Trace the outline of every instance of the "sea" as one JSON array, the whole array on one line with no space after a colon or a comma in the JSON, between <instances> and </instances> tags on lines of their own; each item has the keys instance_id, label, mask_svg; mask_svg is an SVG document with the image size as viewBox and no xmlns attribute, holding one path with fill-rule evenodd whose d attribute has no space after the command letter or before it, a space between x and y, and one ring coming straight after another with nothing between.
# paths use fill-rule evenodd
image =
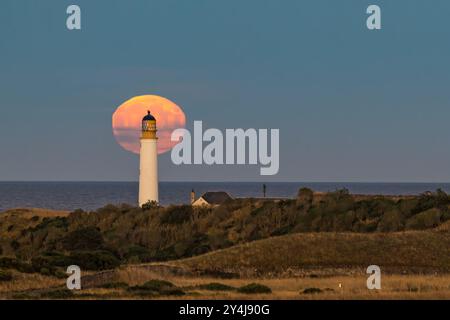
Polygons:
<instances>
[{"instance_id":1,"label":"sea","mask_svg":"<svg viewBox=\"0 0 450 320\"><path fill-rule=\"evenodd\" d=\"M0 212L14 208L41 208L72 211L76 209L82 209L86 211L94 210L109 204L120 204L124 203L136 205L138 197L138 182L0 182ZM267 182L266 187L266 196L292 198L296 196L299 188L308 187L315 191L323 192L346 188L353 194L405 195L417 195L427 191L434 191L440 188L448 193L450 192L450 183L356 183L334 182ZM195 191L197 197L208 191L226 191L233 197L263 197L263 183L259 182L160 182L159 188L160 200L161 205L180 204L189 204L191 189Z\"/></svg>"}]
</instances>

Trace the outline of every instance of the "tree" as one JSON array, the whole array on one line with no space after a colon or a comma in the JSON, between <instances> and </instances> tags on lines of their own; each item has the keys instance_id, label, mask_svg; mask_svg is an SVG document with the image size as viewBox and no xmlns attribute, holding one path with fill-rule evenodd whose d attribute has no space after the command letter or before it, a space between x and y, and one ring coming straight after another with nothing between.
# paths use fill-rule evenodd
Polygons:
<instances>
[{"instance_id":1,"label":"tree","mask_svg":"<svg viewBox=\"0 0 450 320\"><path fill-rule=\"evenodd\" d=\"M65 250L73 251L78 250L97 250L102 248L104 244L104 240L102 235L99 230L95 227L85 227L87 228L78 229L73 231L69 233L63 238L61 242Z\"/></svg>"},{"instance_id":2,"label":"tree","mask_svg":"<svg viewBox=\"0 0 450 320\"><path fill-rule=\"evenodd\" d=\"M307 210L310 208L313 202L314 197L314 193L311 189L304 187L299 189L296 203L298 207Z\"/></svg>"},{"instance_id":3,"label":"tree","mask_svg":"<svg viewBox=\"0 0 450 320\"><path fill-rule=\"evenodd\" d=\"M159 206L157 202L153 200L149 200L149 201L143 204L142 207L143 210L150 210L154 208L158 208Z\"/></svg>"},{"instance_id":4,"label":"tree","mask_svg":"<svg viewBox=\"0 0 450 320\"><path fill-rule=\"evenodd\" d=\"M10 243L11 248L15 251L17 251L20 247L20 243L16 240L12 240Z\"/></svg>"}]
</instances>

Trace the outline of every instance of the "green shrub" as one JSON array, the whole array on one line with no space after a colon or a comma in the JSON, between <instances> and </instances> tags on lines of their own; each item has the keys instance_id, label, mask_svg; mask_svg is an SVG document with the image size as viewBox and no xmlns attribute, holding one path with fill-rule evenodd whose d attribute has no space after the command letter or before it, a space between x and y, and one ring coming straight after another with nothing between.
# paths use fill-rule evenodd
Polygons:
<instances>
[{"instance_id":1,"label":"green shrub","mask_svg":"<svg viewBox=\"0 0 450 320\"><path fill-rule=\"evenodd\" d=\"M130 246L124 255L124 257L127 261L132 262L130 261L144 262L148 262L152 260L152 256L150 252L147 248L140 246L136 245L134 246Z\"/></svg>"},{"instance_id":2,"label":"green shrub","mask_svg":"<svg viewBox=\"0 0 450 320\"><path fill-rule=\"evenodd\" d=\"M20 293L13 293L11 296L12 299L15 300L31 300L31 299L35 300L36 298L36 296L34 296L28 293L24 293L22 292Z\"/></svg>"},{"instance_id":3,"label":"green shrub","mask_svg":"<svg viewBox=\"0 0 450 320\"><path fill-rule=\"evenodd\" d=\"M193 215L193 211L192 206L184 205L180 205L182 206L171 206L166 209L160 216L160 220L162 224L181 224L190 220L191 219Z\"/></svg>"},{"instance_id":4,"label":"green shrub","mask_svg":"<svg viewBox=\"0 0 450 320\"><path fill-rule=\"evenodd\" d=\"M303 294L318 294L323 292L320 288L316 288L315 287L311 288L307 288L302 291Z\"/></svg>"},{"instance_id":5,"label":"green shrub","mask_svg":"<svg viewBox=\"0 0 450 320\"><path fill-rule=\"evenodd\" d=\"M63 249L71 251L90 250L98 250L102 248L104 244L104 241L102 235L98 229L94 227L88 227L80 229L71 232L65 236L62 240Z\"/></svg>"},{"instance_id":6,"label":"green shrub","mask_svg":"<svg viewBox=\"0 0 450 320\"><path fill-rule=\"evenodd\" d=\"M50 258L39 256L37 257L32 258L31 262L33 269L39 272L41 272L41 270L48 269L48 270L52 268L52 265L50 261Z\"/></svg>"},{"instance_id":7,"label":"green shrub","mask_svg":"<svg viewBox=\"0 0 450 320\"><path fill-rule=\"evenodd\" d=\"M8 271L2 270L0 270L0 282L4 282L11 281L13 278L12 273Z\"/></svg>"},{"instance_id":8,"label":"green shrub","mask_svg":"<svg viewBox=\"0 0 450 320\"><path fill-rule=\"evenodd\" d=\"M50 270L51 269L45 268L41 268L39 272L39 273L43 275L50 276L52 274Z\"/></svg>"},{"instance_id":9,"label":"green shrub","mask_svg":"<svg viewBox=\"0 0 450 320\"><path fill-rule=\"evenodd\" d=\"M17 251L20 247L20 243L16 240L12 240L10 243L11 248L15 251Z\"/></svg>"},{"instance_id":10,"label":"green shrub","mask_svg":"<svg viewBox=\"0 0 450 320\"><path fill-rule=\"evenodd\" d=\"M183 291L170 282L163 280L154 279L146 282L142 285L134 286L127 289L135 294L142 295L153 295L176 296L180 296L185 294Z\"/></svg>"},{"instance_id":11,"label":"green shrub","mask_svg":"<svg viewBox=\"0 0 450 320\"><path fill-rule=\"evenodd\" d=\"M28 229L32 232L35 232L40 230L47 229L53 227L57 229L67 229L68 225L68 221L66 217L55 217L53 218L45 217L40 224L39 223L36 227Z\"/></svg>"},{"instance_id":12,"label":"green shrub","mask_svg":"<svg viewBox=\"0 0 450 320\"><path fill-rule=\"evenodd\" d=\"M160 295L165 296L181 296L185 295L185 293L184 291L180 289L175 287L176 288L168 288L162 289L159 293Z\"/></svg>"},{"instance_id":13,"label":"green shrub","mask_svg":"<svg viewBox=\"0 0 450 320\"><path fill-rule=\"evenodd\" d=\"M56 299L66 299L71 298L75 295L74 294L71 290L67 289L54 289L56 290L52 290L41 293L41 298Z\"/></svg>"},{"instance_id":14,"label":"green shrub","mask_svg":"<svg viewBox=\"0 0 450 320\"><path fill-rule=\"evenodd\" d=\"M56 268L61 267L66 268L70 265L76 265L85 270L101 270L112 269L120 265L120 260L114 256L115 255L108 251L73 251L70 256L54 253L50 255L43 255L32 258L32 269L40 272L44 269L44 274L48 274L46 269L48 269L49 275L54 275L58 277L62 277L62 273Z\"/></svg>"},{"instance_id":15,"label":"green shrub","mask_svg":"<svg viewBox=\"0 0 450 320\"><path fill-rule=\"evenodd\" d=\"M62 254L57 252L47 252L40 256L32 258L32 265L34 269L45 275L54 275L59 277L57 267L66 268L71 265L77 265L86 270L101 270L112 269L120 265L120 260L112 253L108 251L103 251L74 251L68 256Z\"/></svg>"},{"instance_id":16,"label":"green shrub","mask_svg":"<svg viewBox=\"0 0 450 320\"><path fill-rule=\"evenodd\" d=\"M170 246L170 247L159 250L157 250L153 256L153 259L156 261L162 261L173 260L179 258L179 257L176 252L175 254L174 246Z\"/></svg>"},{"instance_id":17,"label":"green shrub","mask_svg":"<svg viewBox=\"0 0 450 320\"><path fill-rule=\"evenodd\" d=\"M13 269L23 273L32 273L35 271L33 267L29 264L18 260L13 258L3 257L1 258L0 259L0 268L7 269Z\"/></svg>"},{"instance_id":18,"label":"green shrub","mask_svg":"<svg viewBox=\"0 0 450 320\"><path fill-rule=\"evenodd\" d=\"M70 257L74 263L82 269L87 270L102 270L113 269L119 266L121 262L114 254L108 251L76 251L71 253Z\"/></svg>"},{"instance_id":19,"label":"green shrub","mask_svg":"<svg viewBox=\"0 0 450 320\"><path fill-rule=\"evenodd\" d=\"M159 206L157 202L152 200L149 200L149 201L142 205L142 209L145 210L150 210L156 208L160 207Z\"/></svg>"},{"instance_id":20,"label":"green shrub","mask_svg":"<svg viewBox=\"0 0 450 320\"><path fill-rule=\"evenodd\" d=\"M56 269L53 273L54 276L60 279L66 279L68 277L67 273L59 269Z\"/></svg>"},{"instance_id":21,"label":"green shrub","mask_svg":"<svg viewBox=\"0 0 450 320\"><path fill-rule=\"evenodd\" d=\"M15 269L18 262L16 259L7 257L1 257L0 260L0 268L12 269L13 268Z\"/></svg>"},{"instance_id":22,"label":"green shrub","mask_svg":"<svg viewBox=\"0 0 450 320\"><path fill-rule=\"evenodd\" d=\"M49 265L54 266L62 267L66 268L70 265L76 264L73 258L71 257L58 252L49 252L51 253L46 253L42 256L47 259Z\"/></svg>"},{"instance_id":23,"label":"green shrub","mask_svg":"<svg viewBox=\"0 0 450 320\"><path fill-rule=\"evenodd\" d=\"M68 261L67 260L68 264L59 264L54 262L56 261L61 262L58 260L53 260L53 258L60 259L59 257L38 256L38 257L32 258L32 265L33 269L43 275L48 276L54 276L61 279L67 278L67 273L66 275L65 269L70 265L75 264ZM63 266L64 270L60 270Z\"/></svg>"},{"instance_id":24,"label":"green shrub","mask_svg":"<svg viewBox=\"0 0 450 320\"><path fill-rule=\"evenodd\" d=\"M449 220L450 220L450 210L449 209L445 210L442 214L441 218L441 222L445 222Z\"/></svg>"},{"instance_id":25,"label":"green shrub","mask_svg":"<svg viewBox=\"0 0 450 320\"><path fill-rule=\"evenodd\" d=\"M237 289L237 290L239 293L250 294L268 294L272 292L272 290L268 287L267 286L256 283L252 283L245 286L243 286Z\"/></svg>"},{"instance_id":26,"label":"green shrub","mask_svg":"<svg viewBox=\"0 0 450 320\"><path fill-rule=\"evenodd\" d=\"M154 279L144 283L143 285L137 287L141 288L140 289L156 291L159 291L166 288L171 288L175 287L175 285L168 281L162 280Z\"/></svg>"},{"instance_id":27,"label":"green shrub","mask_svg":"<svg viewBox=\"0 0 450 320\"><path fill-rule=\"evenodd\" d=\"M33 269L44 275L48 276L53 275L59 278L68 277L65 273L59 270L58 267L66 268L70 265L75 264L72 258L63 255L58 253L44 253L44 255L39 256L32 258L31 262Z\"/></svg>"},{"instance_id":28,"label":"green shrub","mask_svg":"<svg viewBox=\"0 0 450 320\"><path fill-rule=\"evenodd\" d=\"M121 211L119 207L113 204L106 204L105 206L96 210L96 213L100 215L114 213L121 213ZM79 209L78 208L77 212L81 213L85 212L83 210Z\"/></svg>"}]
</instances>

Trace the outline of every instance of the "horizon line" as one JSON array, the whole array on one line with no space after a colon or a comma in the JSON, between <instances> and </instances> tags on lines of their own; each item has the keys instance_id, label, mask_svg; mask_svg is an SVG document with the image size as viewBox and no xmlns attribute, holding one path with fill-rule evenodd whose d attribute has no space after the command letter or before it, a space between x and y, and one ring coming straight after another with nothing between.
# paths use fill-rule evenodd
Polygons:
<instances>
[{"instance_id":1,"label":"horizon line","mask_svg":"<svg viewBox=\"0 0 450 320\"><path fill-rule=\"evenodd\" d=\"M435 182L427 181L262 181L246 180L241 181L219 180L212 181L190 180L186 181L180 180L166 180L164 181L159 181L159 183L262 183L260 184L268 183L302 183L306 184L313 183L327 183L346 184L344 183L353 184L450 184L450 181L446 182L442 181ZM0 180L0 183L139 183L139 180Z\"/></svg>"}]
</instances>

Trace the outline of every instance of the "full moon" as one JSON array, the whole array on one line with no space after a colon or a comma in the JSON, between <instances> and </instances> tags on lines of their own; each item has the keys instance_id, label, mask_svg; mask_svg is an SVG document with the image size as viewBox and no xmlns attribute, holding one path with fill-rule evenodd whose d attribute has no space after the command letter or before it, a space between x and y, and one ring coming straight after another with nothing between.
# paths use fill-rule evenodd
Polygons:
<instances>
[{"instance_id":1,"label":"full moon","mask_svg":"<svg viewBox=\"0 0 450 320\"><path fill-rule=\"evenodd\" d=\"M155 95L145 95L134 97L126 101L117 108L112 117L112 127L113 133L118 144L126 150L136 154L140 153L140 140L142 118L147 114L148 109L155 118L158 131L158 154L164 153L172 149L179 141L171 141L171 135L174 129L184 128L186 123L186 118L184 113L180 107L173 102L163 97Z\"/></svg>"}]
</instances>

